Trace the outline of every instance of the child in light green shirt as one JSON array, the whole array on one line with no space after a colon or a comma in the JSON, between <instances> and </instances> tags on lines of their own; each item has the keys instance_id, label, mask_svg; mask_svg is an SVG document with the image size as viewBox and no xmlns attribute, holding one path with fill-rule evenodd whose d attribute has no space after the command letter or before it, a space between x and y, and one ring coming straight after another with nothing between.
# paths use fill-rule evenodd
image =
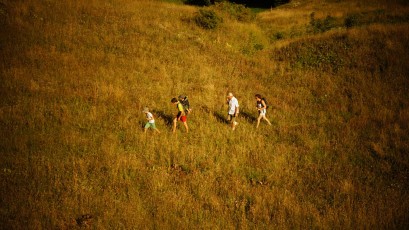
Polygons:
<instances>
[{"instance_id":1,"label":"child in light green shirt","mask_svg":"<svg viewBox=\"0 0 409 230\"><path fill-rule=\"evenodd\" d=\"M147 129L151 128L155 131L159 133L161 132L156 128L154 117L152 114L152 113L149 112L149 108L145 107L143 111L146 115L146 119L149 121L145 124L144 131L145 133L147 130Z\"/></svg>"}]
</instances>

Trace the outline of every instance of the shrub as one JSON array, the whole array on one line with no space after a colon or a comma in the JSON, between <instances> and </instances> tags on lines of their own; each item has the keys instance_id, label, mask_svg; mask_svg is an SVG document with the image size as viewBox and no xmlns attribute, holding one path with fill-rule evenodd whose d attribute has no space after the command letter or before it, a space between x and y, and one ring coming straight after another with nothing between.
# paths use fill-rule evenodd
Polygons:
<instances>
[{"instance_id":1,"label":"shrub","mask_svg":"<svg viewBox=\"0 0 409 230\"><path fill-rule=\"evenodd\" d=\"M244 5L249 7L262 8L268 8L275 7L291 2L291 0L268 0L264 1L244 0L195 0L184 0L185 4L201 6L209 6L218 3L223 2L227 3L231 2L233 4L235 3Z\"/></svg>"},{"instance_id":2,"label":"shrub","mask_svg":"<svg viewBox=\"0 0 409 230\"><path fill-rule=\"evenodd\" d=\"M243 5L233 3L225 2L221 2L216 4L216 8L220 10L229 14L229 16L239 21L244 22L249 22L254 20L255 18L255 14L252 10L248 8Z\"/></svg>"},{"instance_id":3,"label":"shrub","mask_svg":"<svg viewBox=\"0 0 409 230\"><path fill-rule=\"evenodd\" d=\"M203 6L210 6L212 4L211 0L186 0L185 3L186 4L190 5Z\"/></svg>"},{"instance_id":4,"label":"shrub","mask_svg":"<svg viewBox=\"0 0 409 230\"><path fill-rule=\"evenodd\" d=\"M257 51L263 50L264 49L264 45L260 43L255 43L254 45L253 43L253 48Z\"/></svg>"},{"instance_id":5,"label":"shrub","mask_svg":"<svg viewBox=\"0 0 409 230\"><path fill-rule=\"evenodd\" d=\"M197 25L203 28L208 29L213 29L217 28L219 24L223 21L221 17L218 16L215 12L215 11L207 9L200 9L195 17L195 21Z\"/></svg>"},{"instance_id":6,"label":"shrub","mask_svg":"<svg viewBox=\"0 0 409 230\"><path fill-rule=\"evenodd\" d=\"M359 16L356 14L351 14L347 15L347 16L344 21L344 25L346 28L350 28L356 26L358 26L360 23Z\"/></svg>"},{"instance_id":7,"label":"shrub","mask_svg":"<svg viewBox=\"0 0 409 230\"><path fill-rule=\"evenodd\" d=\"M312 27L312 31L315 33L324 32L336 27L336 19L333 17L329 15L324 19L315 19L315 14L313 11L310 16L310 24Z\"/></svg>"},{"instance_id":8,"label":"shrub","mask_svg":"<svg viewBox=\"0 0 409 230\"><path fill-rule=\"evenodd\" d=\"M243 4L249 7L262 8L267 8L276 7L280 5L286 4L292 1L290 0L265 0L261 1L247 0L237 0L233 2L235 2L241 4Z\"/></svg>"},{"instance_id":9,"label":"shrub","mask_svg":"<svg viewBox=\"0 0 409 230\"><path fill-rule=\"evenodd\" d=\"M284 33L282 32L276 32L273 36L273 40L280 40L284 38Z\"/></svg>"},{"instance_id":10,"label":"shrub","mask_svg":"<svg viewBox=\"0 0 409 230\"><path fill-rule=\"evenodd\" d=\"M256 31L252 31L254 32L250 32L247 38L248 39L243 38L244 44L245 45L241 48L241 52L246 55L252 55L259 51L263 50L265 47L263 43L265 42L263 38L263 35Z\"/></svg>"}]
</instances>

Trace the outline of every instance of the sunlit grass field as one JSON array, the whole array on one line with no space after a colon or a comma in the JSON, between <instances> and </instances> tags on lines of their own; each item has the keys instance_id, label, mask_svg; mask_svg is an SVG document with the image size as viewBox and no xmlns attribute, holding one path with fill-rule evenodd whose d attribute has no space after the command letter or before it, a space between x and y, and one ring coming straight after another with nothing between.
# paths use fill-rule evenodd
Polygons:
<instances>
[{"instance_id":1,"label":"sunlit grass field","mask_svg":"<svg viewBox=\"0 0 409 230\"><path fill-rule=\"evenodd\" d=\"M241 21L236 19L220 5L208 8L224 19L217 28L210 30L202 28L195 23L199 7L153 0L81 1L66 1L2 0L0 4L0 229L357 229L403 229L409 227L409 77L409 5L404 1L305 1L301 0L257 13L253 20ZM180 123L175 134L171 132L173 118L178 111L169 101L180 94L188 95L193 111L188 118L189 134ZM241 112L237 129L233 132L225 120L227 114L226 95L233 92L240 102ZM267 115L273 125L262 122L256 130L257 114L254 97L256 93L263 95L270 105ZM161 133L144 132L145 116L142 110L147 105L156 117L156 124Z\"/></svg>"}]
</instances>

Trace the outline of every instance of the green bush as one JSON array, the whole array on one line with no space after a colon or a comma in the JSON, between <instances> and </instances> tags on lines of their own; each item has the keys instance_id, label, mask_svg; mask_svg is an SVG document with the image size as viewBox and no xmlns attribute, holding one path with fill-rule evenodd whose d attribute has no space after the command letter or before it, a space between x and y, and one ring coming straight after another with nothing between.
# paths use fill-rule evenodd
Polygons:
<instances>
[{"instance_id":1,"label":"green bush","mask_svg":"<svg viewBox=\"0 0 409 230\"><path fill-rule=\"evenodd\" d=\"M223 21L222 18L217 15L215 11L207 9L200 9L195 17L195 21L197 25L205 29L214 29L218 27L220 23L224 22Z\"/></svg>"},{"instance_id":2,"label":"green bush","mask_svg":"<svg viewBox=\"0 0 409 230\"><path fill-rule=\"evenodd\" d=\"M290 0L256 0L258 1L252 0L234 0L233 2L240 4L246 5L246 6L254 8L261 8L268 9L272 7L276 7L280 5L286 4L292 1Z\"/></svg>"},{"instance_id":3,"label":"green bush","mask_svg":"<svg viewBox=\"0 0 409 230\"><path fill-rule=\"evenodd\" d=\"M315 14L313 11L310 16L310 24L314 33L321 33L329 30L335 27L336 27L336 19L333 17L329 15L324 19L315 19Z\"/></svg>"},{"instance_id":4,"label":"green bush","mask_svg":"<svg viewBox=\"0 0 409 230\"><path fill-rule=\"evenodd\" d=\"M216 8L220 10L221 11L226 12L232 18L242 22L249 22L254 20L255 18L255 14L251 9L246 7L243 5L233 3L225 2L221 2L216 4Z\"/></svg>"},{"instance_id":5,"label":"green bush","mask_svg":"<svg viewBox=\"0 0 409 230\"><path fill-rule=\"evenodd\" d=\"M252 55L264 49L265 47L264 42L262 36L260 33L254 32L250 32L247 39L246 40L242 40L244 41L244 45L241 49L241 52L246 55Z\"/></svg>"},{"instance_id":6,"label":"green bush","mask_svg":"<svg viewBox=\"0 0 409 230\"><path fill-rule=\"evenodd\" d=\"M344 25L346 28L350 28L356 26L358 26L360 24L359 15L355 14L351 14L347 15L347 16L344 21Z\"/></svg>"},{"instance_id":7,"label":"green bush","mask_svg":"<svg viewBox=\"0 0 409 230\"><path fill-rule=\"evenodd\" d=\"M274 33L272 41L273 40L280 40L284 38L284 33L282 32L277 32L275 33Z\"/></svg>"},{"instance_id":8,"label":"green bush","mask_svg":"<svg viewBox=\"0 0 409 230\"><path fill-rule=\"evenodd\" d=\"M253 46L254 50L259 51L264 49L264 45L260 43L257 43L253 44Z\"/></svg>"}]
</instances>

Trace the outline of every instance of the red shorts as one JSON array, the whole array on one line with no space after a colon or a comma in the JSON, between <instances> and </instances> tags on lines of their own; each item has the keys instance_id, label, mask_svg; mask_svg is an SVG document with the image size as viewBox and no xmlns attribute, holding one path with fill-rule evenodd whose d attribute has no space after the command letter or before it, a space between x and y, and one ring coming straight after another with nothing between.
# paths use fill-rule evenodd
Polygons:
<instances>
[{"instance_id":1,"label":"red shorts","mask_svg":"<svg viewBox=\"0 0 409 230\"><path fill-rule=\"evenodd\" d=\"M187 121L187 117L185 116L181 116L180 119L180 121L185 122Z\"/></svg>"}]
</instances>

